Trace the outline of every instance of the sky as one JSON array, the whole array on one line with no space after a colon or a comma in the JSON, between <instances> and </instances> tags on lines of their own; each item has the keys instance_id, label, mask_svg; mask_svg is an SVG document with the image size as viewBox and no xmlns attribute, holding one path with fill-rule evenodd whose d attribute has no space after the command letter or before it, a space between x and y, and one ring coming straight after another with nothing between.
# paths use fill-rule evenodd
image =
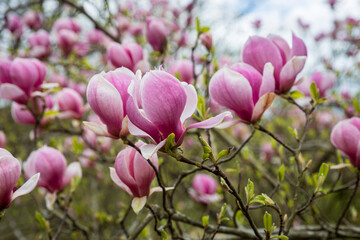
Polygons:
<instances>
[{"instance_id":1,"label":"sky","mask_svg":"<svg viewBox=\"0 0 360 240\"><path fill-rule=\"evenodd\" d=\"M312 37L321 32L331 30L333 18L344 18L348 16L356 18L360 17L360 0L339 0L336 6L337 10L332 11L326 0L209 0L200 8L200 19L203 24L211 26L214 42L220 51L226 51L233 55L240 57L241 49L249 36L256 35L266 36L269 34L277 34L285 38L291 45L291 33L293 32L304 40L309 50L308 62L304 70L305 72L309 70L318 59L319 53L326 56L329 49L329 43L319 47L315 43ZM309 33L304 32L296 22L299 18L310 25ZM262 22L262 28L258 31L254 30L251 23L259 18ZM312 54L315 50L317 54Z\"/></svg>"}]
</instances>

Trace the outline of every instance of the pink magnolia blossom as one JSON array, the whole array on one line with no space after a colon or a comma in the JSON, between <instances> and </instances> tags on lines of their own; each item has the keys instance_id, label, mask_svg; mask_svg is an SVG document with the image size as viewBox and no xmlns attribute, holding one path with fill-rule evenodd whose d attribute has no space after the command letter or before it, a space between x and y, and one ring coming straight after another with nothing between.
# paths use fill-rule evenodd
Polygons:
<instances>
[{"instance_id":1,"label":"pink magnolia blossom","mask_svg":"<svg viewBox=\"0 0 360 240\"><path fill-rule=\"evenodd\" d=\"M159 187L150 189L152 181L155 177L155 173L153 169L147 161L136 149L131 147L128 147L121 151L120 151L116 158L114 168L110 168L110 174L112 181L129 194L134 197L132 205L136 214L143 207L146 202L146 198L152 194L152 193L160 190ZM149 159L158 170L158 158L156 154ZM136 144L137 147L140 147L146 144L139 140ZM134 206L139 199L143 206L136 207Z\"/></svg>"},{"instance_id":2,"label":"pink magnolia blossom","mask_svg":"<svg viewBox=\"0 0 360 240\"><path fill-rule=\"evenodd\" d=\"M127 90L132 80L135 76L132 71L123 67L116 70L105 73L96 74L91 79L88 85L87 92L87 99L91 108L100 118L103 124L99 124L92 122L84 122L85 126L101 136L105 136L115 138L120 138L128 135L127 118L127 108L126 103L129 97Z\"/></svg>"},{"instance_id":3,"label":"pink magnolia blossom","mask_svg":"<svg viewBox=\"0 0 360 240\"><path fill-rule=\"evenodd\" d=\"M55 73L51 76L52 77L48 79L48 82L53 83L58 83L59 85L59 86L63 87L67 86L69 81L68 80L64 75L56 73Z\"/></svg>"},{"instance_id":4,"label":"pink magnolia blossom","mask_svg":"<svg viewBox=\"0 0 360 240\"><path fill-rule=\"evenodd\" d=\"M73 162L68 166L65 158L62 153L55 149L55 148L44 146L39 149L32 152L24 164L24 169L25 177L28 178L36 173L40 173L40 178L37 185L44 188L51 193L62 191L71 181L75 176L81 177L82 174L80 164L77 162Z\"/></svg>"},{"instance_id":5,"label":"pink magnolia blossom","mask_svg":"<svg viewBox=\"0 0 360 240\"><path fill-rule=\"evenodd\" d=\"M55 31L58 33L62 30L66 29L67 30L73 31L74 33L78 33L81 31L81 27L80 26L74 19L70 18L60 18L55 22L54 27Z\"/></svg>"},{"instance_id":6,"label":"pink magnolia blossom","mask_svg":"<svg viewBox=\"0 0 360 240\"><path fill-rule=\"evenodd\" d=\"M275 154L275 152L273 148L271 143L270 142L266 142L266 143L262 145L260 149L261 153L261 156L264 160L268 162L272 159Z\"/></svg>"},{"instance_id":7,"label":"pink magnolia blossom","mask_svg":"<svg viewBox=\"0 0 360 240\"><path fill-rule=\"evenodd\" d=\"M292 47L291 49L284 39L279 36L274 35L270 35L266 38L255 36L249 38L244 47L242 54L243 61L253 67L260 72L262 72L265 64L269 62L274 66L275 88L277 93L283 93L289 91L293 85L299 72L302 70L305 64L307 53L306 47L303 41L294 34L292 36Z\"/></svg>"},{"instance_id":8,"label":"pink magnolia blossom","mask_svg":"<svg viewBox=\"0 0 360 240\"><path fill-rule=\"evenodd\" d=\"M57 43L58 47L62 49L65 55L69 55L76 45L78 41L78 37L77 33L67 29L61 29L57 34Z\"/></svg>"},{"instance_id":9,"label":"pink magnolia blossom","mask_svg":"<svg viewBox=\"0 0 360 240\"><path fill-rule=\"evenodd\" d=\"M87 40L89 44L97 45L101 45L103 42L105 38L104 33L100 30L96 29L92 29L86 34Z\"/></svg>"},{"instance_id":10,"label":"pink magnolia blossom","mask_svg":"<svg viewBox=\"0 0 360 240\"><path fill-rule=\"evenodd\" d=\"M14 190L19 179L21 174L21 167L20 163L17 159L13 157L13 155L6 150L0 147L0 211L1 211L9 207L12 201L18 197L29 193L35 188L39 179L40 174L36 174L29 176L29 180L23 184L20 188L15 191Z\"/></svg>"},{"instance_id":11,"label":"pink magnolia blossom","mask_svg":"<svg viewBox=\"0 0 360 240\"><path fill-rule=\"evenodd\" d=\"M147 18L146 36L147 40L152 47L155 51L163 52L166 48L167 42L167 37L168 31L166 26L164 22L160 19L153 17L151 17Z\"/></svg>"},{"instance_id":12,"label":"pink magnolia blossom","mask_svg":"<svg viewBox=\"0 0 360 240\"><path fill-rule=\"evenodd\" d=\"M334 146L340 150L349 157L350 161L355 167L360 168L360 118L354 117L352 118L343 120L337 123L333 129L331 133L331 141Z\"/></svg>"},{"instance_id":13,"label":"pink magnolia blossom","mask_svg":"<svg viewBox=\"0 0 360 240\"><path fill-rule=\"evenodd\" d=\"M37 31L37 32L30 35L27 40L30 48L30 54L32 57L39 58L46 57L50 55L51 51L51 46L50 37L47 31L40 29L42 30Z\"/></svg>"},{"instance_id":14,"label":"pink magnolia blossom","mask_svg":"<svg viewBox=\"0 0 360 240\"><path fill-rule=\"evenodd\" d=\"M0 148L5 148L6 144L6 136L4 132L2 131L0 131Z\"/></svg>"},{"instance_id":15,"label":"pink magnolia blossom","mask_svg":"<svg viewBox=\"0 0 360 240\"><path fill-rule=\"evenodd\" d=\"M22 20L18 15L14 14L10 14L6 19L6 23L5 27L13 34L15 35L13 36L19 37L22 35L23 31L23 24Z\"/></svg>"},{"instance_id":16,"label":"pink magnolia blossom","mask_svg":"<svg viewBox=\"0 0 360 240\"><path fill-rule=\"evenodd\" d=\"M107 53L108 59L111 63L114 66L118 68L119 67L125 67L133 71L134 73L137 69L137 65L142 59L143 61L143 50L141 46L139 44L135 43L130 43L132 42L120 44L114 42L113 41L108 48Z\"/></svg>"},{"instance_id":17,"label":"pink magnolia blossom","mask_svg":"<svg viewBox=\"0 0 360 240\"><path fill-rule=\"evenodd\" d=\"M264 66L263 75L250 65L243 63L238 63L229 68L222 68L214 74L210 81L209 90L211 99L212 99L221 105L233 110L244 123L250 123L259 121L264 112L272 103L275 97L274 90L275 90L275 86L273 74L273 68L270 63L269 63Z\"/></svg>"},{"instance_id":18,"label":"pink magnolia blossom","mask_svg":"<svg viewBox=\"0 0 360 240\"><path fill-rule=\"evenodd\" d=\"M326 96L326 92L333 87L336 81L336 77L334 74L330 73L331 74L326 74L319 72L314 72L310 77L306 77L299 81L296 86L298 90L302 92L305 96L309 97L311 96L310 91L310 87L313 82L314 82L317 87L318 88L320 97L324 97Z\"/></svg>"},{"instance_id":19,"label":"pink magnolia blossom","mask_svg":"<svg viewBox=\"0 0 360 240\"><path fill-rule=\"evenodd\" d=\"M5 61L0 61L0 98L11 100L22 104L26 103L32 95L33 91L37 90L43 82L46 74L46 68L43 63L36 59L32 59L16 58L13 62Z\"/></svg>"},{"instance_id":20,"label":"pink magnolia blossom","mask_svg":"<svg viewBox=\"0 0 360 240\"><path fill-rule=\"evenodd\" d=\"M70 88L64 88L63 90L58 93L56 97L58 106L60 111L61 111L61 117L66 118L74 118L81 119L84 112L83 104L84 106L83 100L79 93Z\"/></svg>"},{"instance_id":21,"label":"pink magnolia blossom","mask_svg":"<svg viewBox=\"0 0 360 240\"><path fill-rule=\"evenodd\" d=\"M167 138L171 133L175 133L175 144L179 146L182 142L186 131L193 128L212 128L219 124L225 117L231 114L226 112L214 117L198 123L192 124L186 128L185 121L190 118L196 109L197 103L197 94L195 88L185 82L179 82L173 75L161 70L147 72L141 80L139 76L134 80L129 88L129 92L131 96L127 102L126 108L129 119L128 125L130 133L136 136L146 137L151 139L158 145L148 144L141 149L144 157L148 158L164 145Z\"/></svg>"},{"instance_id":22,"label":"pink magnolia blossom","mask_svg":"<svg viewBox=\"0 0 360 240\"><path fill-rule=\"evenodd\" d=\"M178 80L186 82L190 84L193 82L193 63L189 60L184 59L176 61L175 61L171 66L168 72L177 77L177 73L181 79Z\"/></svg>"},{"instance_id":23,"label":"pink magnolia blossom","mask_svg":"<svg viewBox=\"0 0 360 240\"><path fill-rule=\"evenodd\" d=\"M74 50L77 55L77 56L81 57L85 57L89 52L90 51L90 47L88 43L84 42L79 42L74 46Z\"/></svg>"},{"instance_id":24,"label":"pink magnolia blossom","mask_svg":"<svg viewBox=\"0 0 360 240\"><path fill-rule=\"evenodd\" d=\"M208 175L204 174L196 174L194 178L192 183L192 187L189 191L190 196L196 201L200 202L204 204L210 204L210 203L219 201L221 199L220 195L217 194L217 189L218 185L216 180L212 177Z\"/></svg>"},{"instance_id":25,"label":"pink magnolia blossom","mask_svg":"<svg viewBox=\"0 0 360 240\"><path fill-rule=\"evenodd\" d=\"M28 26L31 29L39 29L42 25L42 18L39 12L34 12L36 11L29 10L24 14L23 19L24 24Z\"/></svg>"},{"instance_id":26,"label":"pink magnolia blossom","mask_svg":"<svg viewBox=\"0 0 360 240\"><path fill-rule=\"evenodd\" d=\"M200 35L200 40L203 46L205 46L208 51L210 51L213 45L213 42L211 33L207 32Z\"/></svg>"}]
</instances>

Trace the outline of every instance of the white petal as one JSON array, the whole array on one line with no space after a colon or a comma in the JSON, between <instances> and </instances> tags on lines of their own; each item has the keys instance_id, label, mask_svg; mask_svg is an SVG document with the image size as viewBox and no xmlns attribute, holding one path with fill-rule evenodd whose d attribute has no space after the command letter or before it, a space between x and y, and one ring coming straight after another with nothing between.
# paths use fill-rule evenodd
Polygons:
<instances>
[{"instance_id":1,"label":"white petal","mask_svg":"<svg viewBox=\"0 0 360 240\"><path fill-rule=\"evenodd\" d=\"M109 134L105 126L104 125L96 124L98 123L84 121L83 123L86 128L87 128L96 134L96 135L101 136L109 137L114 138L111 134Z\"/></svg>"},{"instance_id":2,"label":"white petal","mask_svg":"<svg viewBox=\"0 0 360 240\"><path fill-rule=\"evenodd\" d=\"M166 141L166 139L157 144L158 145L152 144L145 144L140 147L140 148L142 155L145 159L149 159L160 149L165 145Z\"/></svg>"},{"instance_id":3,"label":"white petal","mask_svg":"<svg viewBox=\"0 0 360 240\"><path fill-rule=\"evenodd\" d=\"M46 206L48 210L53 211L54 207L54 204L57 198L57 194L56 192L52 193L50 193L48 192L45 197Z\"/></svg>"},{"instance_id":4,"label":"white petal","mask_svg":"<svg viewBox=\"0 0 360 240\"><path fill-rule=\"evenodd\" d=\"M40 177L40 173L38 173L34 175L23 184L20 188L16 190L12 196L12 201L18 197L21 196L25 195L33 191L37 184Z\"/></svg>"},{"instance_id":5,"label":"white petal","mask_svg":"<svg viewBox=\"0 0 360 240\"><path fill-rule=\"evenodd\" d=\"M145 205L147 200L147 198L145 195L144 197L138 198L139 197L134 197L132 201L131 206L136 214L138 214Z\"/></svg>"},{"instance_id":6,"label":"white petal","mask_svg":"<svg viewBox=\"0 0 360 240\"><path fill-rule=\"evenodd\" d=\"M155 188L151 188L150 191L149 195L150 197L153 193L157 192L161 192L162 190L162 188L160 187L153 187ZM168 191L172 190L175 188L173 187L166 187L165 190Z\"/></svg>"}]
</instances>

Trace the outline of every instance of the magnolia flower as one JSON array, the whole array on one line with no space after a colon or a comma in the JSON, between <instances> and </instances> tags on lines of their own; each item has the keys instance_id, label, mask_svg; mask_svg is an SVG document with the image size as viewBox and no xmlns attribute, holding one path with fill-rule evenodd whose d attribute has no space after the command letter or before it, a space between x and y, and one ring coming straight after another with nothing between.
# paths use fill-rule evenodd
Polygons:
<instances>
[{"instance_id":1,"label":"magnolia flower","mask_svg":"<svg viewBox=\"0 0 360 240\"><path fill-rule=\"evenodd\" d=\"M115 183L121 188L129 194L134 197L132 203L132 207L135 213L138 213L144 206L148 197L155 192L161 191L161 187L150 188L152 182L155 177L155 173L154 170L144 157L134 148L128 147L121 151L120 151L116 158L114 168L110 168L110 176L114 183ZM149 160L153 163L153 164L158 170L158 158L155 153ZM140 147L146 144L139 140L136 144L137 147Z\"/></svg>"},{"instance_id":2,"label":"magnolia flower","mask_svg":"<svg viewBox=\"0 0 360 240\"><path fill-rule=\"evenodd\" d=\"M29 59L17 58L13 61L0 61L0 98L11 100L17 102L21 104L25 104L29 99L32 95L33 91L37 90L43 82L46 74L46 68L43 63L36 59Z\"/></svg>"},{"instance_id":3,"label":"magnolia flower","mask_svg":"<svg viewBox=\"0 0 360 240\"><path fill-rule=\"evenodd\" d=\"M147 17L146 36L147 40L152 47L155 51L163 52L166 48L167 40L167 36L168 32L164 22L160 19L153 17L149 17L148 19Z\"/></svg>"},{"instance_id":4,"label":"magnolia flower","mask_svg":"<svg viewBox=\"0 0 360 240\"><path fill-rule=\"evenodd\" d=\"M40 58L49 56L51 52L51 46L50 37L47 31L43 30L40 30L35 33L29 36L27 40L30 48L30 55L36 58Z\"/></svg>"},{"instance_id":5,"label":"magnolia flower","mask_svg":"<svg viewBox=\"0 0 360 240\"><path fill-rule=\"evenodd\" d=\"M169 74L170 73L176 77L179 77L179 80L182 81L186 82L190 84L192 83L193 79L193 64L190 60L182 59L184 60L179 60L173 63L170 68L169 70Z\"/></svg>"},{"instance_id":6,"label":"magnolia flower","mask_svg":"<svg viewBox=\"0 0 360 240\"><path fill-rule=\"evenodd\" d=\"M302 92L305 96L310 97L310 87L312 83L315 83L319 91L319 95L320 97L324 97L326 96L326 92L333 87L336 81L336 76L333 74L324 74L320 72L315 72L309 77L305 77L297 83L297 89Z\"/></svg>"},{"instance_id":7,"label":"magnolia flower","mask_svg":"<svg viewBox=\"0 0 360 240\"><path fill-rule=\"evenodd\" d=\"M243 63L237 63L230 68L226 68L221 69L214 74L210 81L209 90L211 99L223 106L233 110L244 123L251 123L259 121L264 112L272 103L275 97L274 91L275 89L275 84L273 74L273 68L270 63L265 65L263 75L250 65ZM231 123L232 124L239 122L239 120Z\"/></svg>"},{"instance_id":8,"label":"magnolia flower","mask_svg":"<svg viewBox=\"0 0 360 240\"><path fill-rule=\"evenodd\" d=\"M211 128L217 125L227 116L232 115L228 111L217 116L195 124L185 127L185 121L192 116L196 109L197 105L197 94L195 88L185 82L179 82L173 75L161 70L147 72L141 80L140 76L140 72L131 84L129 88L130 97L127 102L126 108L129 120L128 125L130 133L134 135L149 138L158 145L149 144L141 147L142 154L147 159L159 149L163 147L168 136L172 133L176 136L174 140L177 146L181 145L186 131L193 128Z\"/></svg>"},{"instance_id":9,"label":"magnolia flower","mask_svg":"<svg viewBox=\"0 0 360 240\"><path fill-rule=\"evenodd\" d=\"M41 176L37 185L44 188L51 193L55 193L63 190L70 183L73 178L82 176L81 168L79 162L73 162L68 166L65 158L62 153L55 149L55 148L44 146L39 149L32 152L24 164L25 177L28 178L36 173L40 173Z\"/></svg>"},{"instance_id":10,"label":"magnolia flower","mask_svg":"<svg viewBox=\"0 0 360 240\"><path fill-rule=\"evenodd\" d=\"M137 64L143 60L143 50L141 46L139 44L135 43L128 43L120 44L113 42L109 45L107 52L107 56L112 65L118 68L119 67L124 67L129 69L133 71L134 73L137 69Z\"/></svg>"},{"instance_id":11,"label":"magnolia flower","mask_svg":"<svg viewBox=\"0 0 360 240\"><path fill-rule=\"evenodd\" d=\"M244 62L252 66L260 72L262 72L266 63L270 62L273 65L274 69L275 87L276 93L283 93L289 91L293 85L299 72L302 70L305 64L307 53L306 47L303 41L294 34L292 36L292 47L291 49L284 39L279 36L274 35L270 35L266 38L255 36L249 38L245 44L242 54L242 58Z\"/></svg>"},{"instance_id":12,"label":"magnolia flower","mask_svg":"<svg viewBox=\"0 0 360 240\"><path fill-rule=\"evenodd\" d=\"M61 110L60 117L65 118L74 118L81 119L84 112L83 104L83 100L79 93L78 94L75 90L68 88L64 88L63 90L58 93L56 97L57 98L57 102L60 112Z\"/></svg>"},{"instance_id":13,"label":"magnolia flower","mask_svg":"<svg viewBox=\"0 0 360 240\"><path fill-rule=\"evenodd\" d=\"M219 201L221 199L220 195L217 194L217 189L218 185L216 180L210 176L205 174L196 174L194 178L192 183L192 187L189 191L190 196L196 201L200 202L204 204L210 204L210 203Z\"/></svg>"},{"instance_id":14,"label":"magnolia flower","mask_svg":"<svg viewBox=\"0 0 360 240\"><path fill-rule=\"evenodd\" d=\"M348 156L351 162L355 167L360 168L360 118L354 117L352 118L343 120L337 123L333 129L331 133L331 141L333 145L344 153Z\"/></svg>"},{"instance_id":15,"label":"magnolia flower","mask_svg":"<svg viewBox=\"0 0 360 240\"><path fill-rule=\"evenodd\" d=\"M6 150L0 147L0 212L9 207L9 206L13 200L20 196L30 193L36 186L40 176L40 173L29 176L29 180L23 184L20 188L15 191L14 190L19 179L21 174L21 167L20 163L17 159L13 157L13 155Z\"/></svg>"},{"instance_id":16,"label":"magnolia flower","mask_svg":"<svg viewBox=\"0 0 360 240\"><path fill-rule=\"evenodd\" d=\"M127 118L127 110L126 103L129 97L127 90L132 80L135 76L132 71L123 67L111 72L97 74L92 77L88 85L87 92L87 99L91 108L100 118L103 124L99 124L92 122L84 122L85 126L96 133L97 135L110 137L113 138L120 138L128 135Z\"/></svg>"}]
</instances>

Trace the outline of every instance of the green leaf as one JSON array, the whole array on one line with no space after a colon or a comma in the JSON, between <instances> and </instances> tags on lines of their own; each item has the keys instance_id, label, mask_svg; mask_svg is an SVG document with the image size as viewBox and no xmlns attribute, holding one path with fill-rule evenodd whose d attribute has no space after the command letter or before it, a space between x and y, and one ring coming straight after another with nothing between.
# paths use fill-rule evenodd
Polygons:
<instances>
[{"instance_id":1,"label":"green leaf","mask_svg":"<svg viewBox=\"0 0 360 240\"><path fill-rule=\"evenodd\" d=\"M276 235L274 236L273 236L269 239L275 239L275 238L283 240L288 240L288 237L284 235Z\"/></svg>"},{"instance_id":2,"label":"green leaf","mask_svg":"<svg viewBox=\"0 0 360 240\"><path fill-rule=\"evenodd\" d=\"M195 20L196 24L196 29L197 33L200 33L201 31L200 21L198 17L197 16Z\"/></svg>"},{"instance_id":3,"label":"green leaf","mask_svg":"<svg viewBox=\"0 0 360 240\"><path fill-rule=\"evenodd\" d=\"M35 213L35 217L39 224L41 228L46 229L46 221L42 214L40 212L36 211Z\"/></svg>"},{"instance_id":4,"label":"green leaf","mask_svg":"<svg viewBox=\"0 0 360 240\"><path fill-rule=\"evenodd\" d=\"M181 80L181 77L179 72L177 70L174 75L178 80Z\"/></svg>"},{"instance_id":5,"label":"green leaf","mask_svg":"<svg viewBox=\"0 0 360 240\"><path fill-rule=\"evenodd\" d=\"M248 178L248 183L246 187L245 186L245 191L248 205L250 203L254 196L254 186L253 182L249 179Z\"/></svg>"},{"instance_id":6,"label":"green leaf","mask_svg":"<svg viewBox=\"0 0 360 240\"><path fill-rule=\"evenodd\" d=\"M319 98L319 91L315 83L313 81L310 86L310 92L311 96L315 101L316 103Z\"/></svg>"},{"instance_id":7,"label":"green leaf","mask_svg":"<svg viewBox=\"0 0 360 240\"><path fill-rule=\"evenodd\" d=\"M72 192L76 192L75 191L77 188L81 180L81 177L79 176L75 176L75 177L71 179L70 187L70 191Z\"/></svg>"},{"instance_id":8,"label":"green leaf","mask_svg":"<svg viewBox=\"0 0 360 240\"><path fill-rule=\"evenodd\" d=\"M197 110L199 113L203 121L205 119L206 111L206 105L204 96L200 95L198 95Z\"/></svg>"},{"instance_id":9,"label":"green leaf","mask_svg":"<svg viewBox=\"0 0 360 240\"><path fill-rule=\"evenodd\" d=\"M176 134L172 133L168 135L165 146L165 151L168 152L174 147L175 143L175 135Z\"/></svg>"},{"instance_id":10,"label":"green leaf","mask_svg":"<svg viewBox=\"0 0 360 240\"><path fill-rule=\"evenodd\" d=\"M161 230L161 236L162 240L167 240L168 236L167 237L167 232L165 230Z\"/></svg>"},{"instance_id":11,"label":"green leaf","mask_svg":"<svg viewBox=\"0 0 360 240\"><path fill-rule=\"evenodd\" d=\"M302 98L305 96L299 91L295 90L295 91L290 92L290 97L294 99Z\"/></svg>"},{"instance_id":12,"label":"green leaf","mask_svg":"<svg viewBox=\"0 0 360 240\"><path fill-rule=\"evenodd\" d=\"M315 192L321 191L320 190L321 188L326 179L329 169L329 165L325 163L322 163L322 164L319 171L317 179L317 186Z\"/></svg>"},{"instance_id":13,"label":"green leaf","mask_svg":"<svg viewBox=\"0 0 360 240\"><path fill-rule=\"evenodd\" d=\"M285 166L282 164L279 169L278 176L279 183L280 182L284 180L285 172Z\"/></svg>"},{"instance_id":14,"label":"green leaf","mask_svg":"<svg viewBox=\"0 0 360 240\"><path fill-rule=\"evenodd\" d=\"M43 117L53 117L58 115L59 113L59 111L53 110L46 110Z\"/></svg>"},{"instance_id":15,"label":"green leaf","mask_svg":"<svg viewBox=\"0 0 360 240\"><path fill-rule=\"evenodd\" d=\"M266 205L265 197L262 195L258 195L254 197L249 203L249 205L253 204L254 203L258 203L264 205Z\"/></svg>"},{"instance_id":16,"label":"green leaf","mask_svg":"<svg viewBox=\"0 0 360 240\"><path fill-rule=\"evenodd\" d=\"M271 234L272 230L272 218L271 214L270 214L266 211L263 217L263 223L266 230Z\"/></svg>"},{"instance_id":17,"label":"green leaf","mask_svg":"<svg viewBox=\"0 0 360 240\"><path fill-rule=\"evenodd\" d=\"M210 157L211 152L212 154L212 150L208 143L200 136L200 138L199 138L201 143L203 146L203 160L209 159Z\"/></svg>"},{"instance_id":18,"label":"green leaf","mask_svg":"<svg viewBox=\"0 0 360 240\"><path fill-rule=\"evenodd\" d=\"M229 149L225 149L225 150L220 151L218 155L217 160L221 159L220 158L225 156L229 154L230 150L229 152Z\"/></svg>"},{"instance_id":19,"label":"green leaf","mask_svg":"<svg viewBox=\"0 0 360 240\"><path fill-rule=\"evenodd\" d=\"M221 219L225 216L225 212L227 207L227 205L225 202L221 208L221 210L219 214L219 219Z\"/></svg>"},{"instance_id":20,"label":"green leaf","mask_svg":"<svg viewBox=\"0 0 360 240\"><path fill-rule=\"evenodd\" d=\"M290 127L288 127L289 132L296 138L294 139L298 139L296 140L300 139L298 138L298 134L297 130Z\"/></svg>"},{"instance_id":21,"label":"green leaf","mask_svg":"<svg viewBox=\"0 0 360 240\"><path fill-rule=\"evenodd\" d=\"M211 28L207 26L203 26L202 28L201 26L201 33L205 33L209 31L210 29Z\"/></svg>"},{"instance_id":22,"label":"green leaf","mask_svg":"<svg viewBox=\"0 0 360 240\"><path fill-rule=\"evenodd\" d=\"M208 226L209 216L203 216L202 219L202 225L203 227L207 227Z\"/></svg>"},{"instance_id":23,"label":"green leaf","mask_svg":"<svg viewBox=\"0 0 360 240\"><path fill-rule=\"evenodd\" d=\"M355 96L352 100L353 106L355 108L356 112L360 113L360 106L358 101L356 97Z\"/></svg>"}]
</instances>

